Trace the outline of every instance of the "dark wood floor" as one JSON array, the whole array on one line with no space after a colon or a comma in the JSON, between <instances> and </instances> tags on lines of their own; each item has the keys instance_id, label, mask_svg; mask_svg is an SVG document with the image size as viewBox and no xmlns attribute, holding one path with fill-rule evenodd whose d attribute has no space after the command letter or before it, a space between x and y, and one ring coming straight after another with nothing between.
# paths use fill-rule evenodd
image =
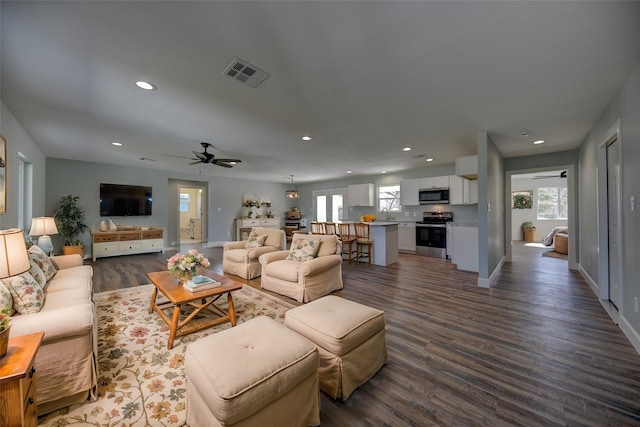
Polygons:
<instances>
[{"instance_id":1,"label":"dark wood floor","mask_svg":"<svg viewBox=\"0 0 640 427\"><path fill-rule=\"evenodd\" d=\"M517 244L513 253L514 262L506 264L492 289L477 288L475 274L457 271L448 261L402 254L397 263L388 267L343 265L344 288L338 295L385 310L389 363L370 381L355 391L346 402L334 401L322 395L321 418L322 426L499 426L516 425L539 426L609 426L640 425L640 356L620 330L609 318L580 274L568 270L566 261L540 256L541 250ZM166 269L167 253L98 259L93 265L96 292L148 283L145 272ZM203 251L214 263L213 269L221 273L221 248L208 248ZM245 282L259 288L259 278Z\"/></svg>"}]
</instances>

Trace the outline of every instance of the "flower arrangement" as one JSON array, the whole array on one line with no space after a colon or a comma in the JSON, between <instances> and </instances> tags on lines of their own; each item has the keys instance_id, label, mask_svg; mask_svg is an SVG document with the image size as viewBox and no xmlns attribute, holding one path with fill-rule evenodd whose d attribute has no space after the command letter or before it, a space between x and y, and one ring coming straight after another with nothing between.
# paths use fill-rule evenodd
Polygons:
<instances>
[{"instance_id":1,"label":"flower arrangement","mask_svg":"<svg viewBox=\"0 0 640 427\"><path fill-rule=\"evenodd\" d=\"M179 253L173 256L168 259L167 267L172 274L178 274L181 278L195 275L197 266L205 268L210 267L210 261L195 249L191 249L187 253L183 254Z\"/></svg>"},{"instance_id":2,"label":"flower arrangement","mask_svg":"<svg viewBox=\"0 0 640 427\"><path fill-rule=\"evenodd\" d=\"M252 207L256 207L256 208L260 207L260 204L258 200L247 199L246 201L245 199L243 206L251 208Z\"/></svg>"},{"instance_id":3,"label":"flower arrangement","mask_svg":"<svg viewBox=\"0 0 640 427\"><path fill-rule=\"evenodd\" d=\"M10 325L11 320L10 313L10 309L6 308L0 311L0 332L2 332L8 329Z\"/></svg>"}]
</instances>

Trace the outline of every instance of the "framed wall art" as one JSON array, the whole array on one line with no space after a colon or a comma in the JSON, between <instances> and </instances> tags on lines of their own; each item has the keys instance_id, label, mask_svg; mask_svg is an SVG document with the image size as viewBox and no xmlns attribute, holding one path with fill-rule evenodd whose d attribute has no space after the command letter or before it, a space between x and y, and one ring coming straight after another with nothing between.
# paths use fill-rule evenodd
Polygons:
<instances>
[{"instance_id":1,"label":"framed wall art","mask_svg":"<svg viewBox=\"0 0 640 427\"><path fill-rule=\"evenodd\" d=\"M512 209L531 209L533 206L533 190L524 190L520 191L516 191L512 192Z\"/></svg>"},{"instance_id":2,"label":"framed wall art","mask_svg":"<svg viewBox=\"0 0 640 427\"><path fill-rule=\"evenodd\" d=\"M7 175L6 170L6 161L7 141L4 136L0 135L0 214L6 214L6 179Z\"/></svg>"}]
</instances>

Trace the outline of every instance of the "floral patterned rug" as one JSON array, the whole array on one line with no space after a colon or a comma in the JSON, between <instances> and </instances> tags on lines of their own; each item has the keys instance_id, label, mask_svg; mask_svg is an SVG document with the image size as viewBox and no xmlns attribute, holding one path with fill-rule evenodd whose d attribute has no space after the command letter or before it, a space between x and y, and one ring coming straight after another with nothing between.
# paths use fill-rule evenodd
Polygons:
<instances>
[{"instance_id":1,"label":"floral patterned rug","mask_svg":"<svg viewBox=\"0 0 640 427\"><path fill-rule=\"evenodd\" d=\"M185 350L189 343L232 326L226 323L176 339L172 350L166 348L169 329L155 312L148 314L153 285L143 285L133 288L96 294L94 298L98 311L99 396L96 401L70 407L40 417L38 425L58 427L70 425L89 426L183 426L186 422L186 386L184 368ZM265 315L282 322L286 311L294 306L246 285L241 289L232 293L239 324L258 316ZM220 298L218 305L226 309L226 298Z\"/></svg>"}]
</instances>

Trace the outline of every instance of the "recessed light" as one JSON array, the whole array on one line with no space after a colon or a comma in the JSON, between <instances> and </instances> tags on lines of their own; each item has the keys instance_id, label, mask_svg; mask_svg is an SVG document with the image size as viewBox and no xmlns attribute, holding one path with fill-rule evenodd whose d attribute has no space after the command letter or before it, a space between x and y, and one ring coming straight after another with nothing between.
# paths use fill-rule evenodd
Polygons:
<instances>
[{"instance_id":1,"label":"recessed light","mask_svg":"<svg viewBox=\"0 0 640 427\"><path fill-rule=\"evenodd\" d=\"M413 149L410 147L405 147L404 146L403 151L410 151Z\"/></svg>"},{"instance_id":2,"label":"recessed light","mask_svg":"<svg viewBox=\"0 0 640 427\"><path fill-rule=\"evenodd\" d=\"M386 174L387 172L388 171L384 170L380 172L383 174Z\"/></svg>"},{"instance_id":3,"label":"recessed light","mask_svg":"<svg viewBox=\"0 0 640 427\"><path fill-rule=\"evenodd\" d=\"M537 140L532 143L535 145L543 144L546 141L542 140Z\"/></svg>"},{"instance_id":4,"label":"recessed light","mask_svg":"<svg viewBox=\"0 0 640 427\"><path fill-rule=\"evenodd\" d=\"M312 140L312 137L310 136L303 136L302 139L304 141L308 141Z\"/></svg>"},{"instance_id":5,"label":"recessed light","mask_svg":"<svg viewBox=\"0 0 640 427\"><path fill-rule=\"evenodd\" d=\"M144 81L138 81L134 84L140 88L149 91L158 89L157 88L157 87L151 83Z\"/></svg>"},{"instance_id":6,"label":"recessed light","mask_svg":"<svg viewBox=\"0 0 640 427\"><path fill-rule=\"evenodd\" d=\"M432 162L435 160L432 158L428 158L424 161L428 162Z\"/></svg>"},{"instance_id":7,"label":"recessed light","mask_svg":"<svg viewBox=\"0 0 640 427\"><path fill-rule=\"evenodd\" d=\"M347 170L346 172L347 174L351 174L352 172L352 170Z\"/></svg>"},{"instance_id":8,"label":"recessed light","mask_svg":"<svg viewBox=\"0 0 640 427\"><path fill-rule=\"evenodd\" d=\"M117 141L113 141L112 144L112 145L117 146L122 146L123 144L121 142Z\"/></svg>"}]
</instances>

